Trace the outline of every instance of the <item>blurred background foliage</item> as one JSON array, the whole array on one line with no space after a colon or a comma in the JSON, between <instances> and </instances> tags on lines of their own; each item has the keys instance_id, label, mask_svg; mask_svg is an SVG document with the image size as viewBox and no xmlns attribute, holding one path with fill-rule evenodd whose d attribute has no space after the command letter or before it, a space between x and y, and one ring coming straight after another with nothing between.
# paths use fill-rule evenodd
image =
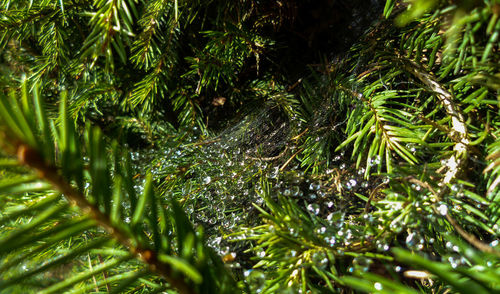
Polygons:
<instances>
[{"instance_id":1,"label":"blurred background foliage","mask_svg":"<svg viewBox=\"0 0 500 294\"><path fill-rule=\"evenodd\" d=\"M0 293L352 293L500 293L500 157L499 128L500 78L499 63L500 3L496 0L385 0L257 1L107 0L0 0Z\"/></svg>"}]
</instances>

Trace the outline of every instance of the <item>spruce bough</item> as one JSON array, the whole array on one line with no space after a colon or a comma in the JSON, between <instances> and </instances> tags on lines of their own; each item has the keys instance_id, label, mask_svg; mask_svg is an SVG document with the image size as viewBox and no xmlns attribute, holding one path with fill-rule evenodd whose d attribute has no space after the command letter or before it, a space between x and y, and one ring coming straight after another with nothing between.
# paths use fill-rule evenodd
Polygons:
<instances>
[{"instance_id":1,"label":"spruce bough","mask_svg":"<svg viewBox=\"0 0 500 294\"><path fill-rule=\"evenodd\" d=\"M199 2L118 0L107 1L0 1L1 12L0 181L0 289L8 293L85 293L90 292L143 293L348 293L357 292L410 293L427 292L492 293L500 291L500 245L498 112L500 84L498 74L499 3L495 1L464 1L454 4L433 0L388 1L373 15L354 24L343 7L356 16L363 10L344 1L313 1L277 3L206 1ZM351 33L365 31L359 37L342 34L343 26L353 25ZM342 45L318 41L344 35ZM337 56L326 60L317 56Z\"/></svg>"}]
</instances>

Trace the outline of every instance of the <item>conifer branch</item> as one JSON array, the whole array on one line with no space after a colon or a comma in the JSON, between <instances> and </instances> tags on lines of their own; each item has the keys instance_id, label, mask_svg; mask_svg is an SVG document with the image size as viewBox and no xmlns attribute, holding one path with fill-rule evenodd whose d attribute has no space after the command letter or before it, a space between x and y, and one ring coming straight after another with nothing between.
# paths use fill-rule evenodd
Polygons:
<instances>
[{"instance_id":1,"label":"conifer branch","mask_svg":"<svg viewBox=\"0 0 500 294\"><path fill-rule=\"evenodd\" d=\"M484 252L493 254L500 257L500 251L498 251L484 243L479 240L478 238L464 230L452 216L451 216L449 211L445 211L447 212L443 214L448 221L459 234L467 241L478 249ZM429 183L425 182L413 177L408 177L405 179L412 183L414 183L428 190L435 198L434 204L432 204L434 210L438 215L442 215L435 206L435 203L438 203L442 201L442 199L439 193L435 191Z\"/></svg>"},{"instance_id":2,"label":"conifer branch","mask_svg":"<svg viewBox=\"0 0 500 294\"><path fill-rule=\"evenodd\" d=\"M154 250L136 245L136 241L127 233L118 227L113 225L108 215L101 212L99 208L89 202L84 195L75 189L60 176L57 168L46 164L44 160L36 150L24 144L17 145L17 158L23 164L37 171L40 178L44 179L50 183L71 203L79 207L83 213L87 214L97 221L99 225L115 238L115 239L129 250L135 256L146 263L152 271L160 275L181 293L190 294L194 294L193 288L182 279L182 276L176 277L171 266L158 260L157 254Z\"/></svg>"},{"instance_id":3,"label":"conifer branch","mask_svg":"<svg viewBox=\"0 0 500 294\"><path fill-rule=\"evenodd\" d=\"M467 153L470 141L466 124L463 115L458 106L454 103L453 95L436 80L436 78L426 71L420 66L413 61L397 55L396 61L400 62L407 71L412 74L421 82L432 91L443 105L446 111L447 115L451 117L452 127L452 133L448 134L451 137L457 142L454 146L454 153L446 162L447 171L442 181L441 185L444 186L448 184L459 175L458 174L461 170L463 165L467 160Z\"/></svg>"}]
</instances>

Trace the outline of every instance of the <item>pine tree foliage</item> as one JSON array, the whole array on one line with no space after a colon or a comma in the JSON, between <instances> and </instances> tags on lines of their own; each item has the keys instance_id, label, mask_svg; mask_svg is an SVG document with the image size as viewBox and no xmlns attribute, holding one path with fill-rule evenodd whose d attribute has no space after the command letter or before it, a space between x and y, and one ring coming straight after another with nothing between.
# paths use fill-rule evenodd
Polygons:
<instances>
[{"instance_id":1,"label":"pine tree foliage","mask_svg":"<svg viewBox=\"0 0 500 294\"><path fill-rule=\"evenodd\" d=\"M0 5L1 59L0 140L0 292L11 293L109 293L355 293L500 293L500 220L499 65L500 3L496 1L387 0L371 18L370 26L362 27L362 20L350 24L367 30L346 50L328 51L318 65L316 56L293 50L326 50L315 41L332 24L318 17L334 2L349 8L345 1L327 1L318 10L314 1L137 1L133 0L59 1L2 1ZM307 45L283 40L295 36ZM312 14L315 25L303 21Z\"/></svg>"},{"instance_id":2,"label":"pine tree foliage","mask_svg":"<svg viewBox=\"0 0 500 294\"><path fill-rule=\"evenodd\" d=\"M154 192L152 176L148 174L142 187L134 186L130 158L122 156L116 142L107 148L100 129L87 126L83 134L84 145L80 147L80 139L68 114L66 93L62 94L58 125L52 120L47 119L38 87L34 89L33 100L28 96L25 83L21 99L3 97L0 106L2 120L10 131L3 132L5 144L20 139L20 143L1 146L7 149L17 150L17 160L38 172L38 176L25 171L1 181L2 192L11 195L5 206L2 223L8 224L23 216L33 218L27 222L6 230L2 243L3 254L7 254L3 268L8 278L0 284L4 289L12 285L23 285L33 276L50 268L59 266L79 256L89 256L89 264L93 263L90 257L91 251L99 250L100 264L47 288L44 293L55 293L100 274L104 278L76 291L85 291L105 285L108 289L115 284L114 291L145 287L158 291L168 288L157 281L157 276L162 276L173 286L185 293L198 292L197 288L213 292L225 291L224 280L231 279L214 252L203 244L201 231L196 232L176 202L171 202L167 211ZM49 258L40 265L39 257L49 254ZM134 256L143 262L142 266L136 262L129 263ZM79 210L72 209L68 204L74 204ZM106 149L112 150L112 155L108 157ZM71 245L63 243L74 238ZM26 195L21 199L16 199L16 195ZM175 239L168 237L177 231ZM22 259L24 264L18 269L18 264Z\"/></svg>"}]
</instances>

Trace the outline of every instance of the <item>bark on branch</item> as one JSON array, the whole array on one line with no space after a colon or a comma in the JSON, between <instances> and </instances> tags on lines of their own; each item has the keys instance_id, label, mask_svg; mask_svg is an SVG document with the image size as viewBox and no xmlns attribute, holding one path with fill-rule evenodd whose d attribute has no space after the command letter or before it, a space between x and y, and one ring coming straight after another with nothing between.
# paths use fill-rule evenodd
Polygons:
<instances>
[{"instance_id":1,"label":"bark on branch","mask_svg":"<svg viewBox=\"0 0 500 294\"><path fill-rule=\"evenodd\" d=\"M446 161L445 165L447 169L446 173L441 183L444 186L450 183L456 177L467 158L467 153L470 142L466 124L463 116L459 108L454 102L454 97L434 76L429 73L419 65L413 61L399 56L396 56L397 60L402 64L404 69L411 74L421 82L430 90L433 92L443 105L448 116L450 116L452 125L451 132L449 135L456 143L453 148L454 152L452 156Z\"/></svg>"}]
</instances>

